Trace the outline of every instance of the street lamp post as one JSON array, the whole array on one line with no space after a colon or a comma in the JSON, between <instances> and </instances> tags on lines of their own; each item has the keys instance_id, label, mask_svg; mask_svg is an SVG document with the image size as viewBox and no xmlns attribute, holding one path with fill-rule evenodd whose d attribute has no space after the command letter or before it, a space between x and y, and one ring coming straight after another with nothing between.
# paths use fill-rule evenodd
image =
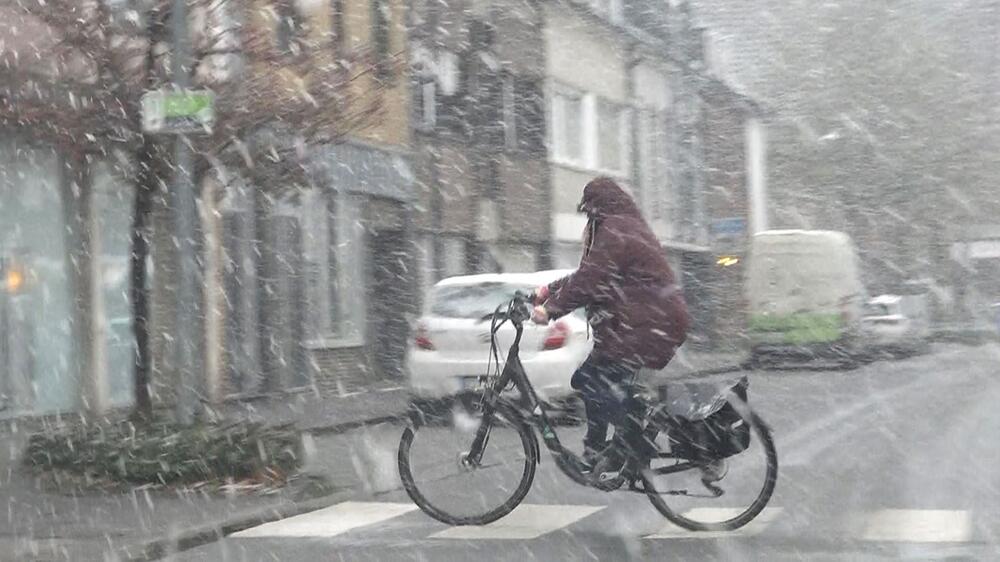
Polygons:
<instances>
[{"instance_id":1,"label":"street lamp post","mask_svg":"<svg viewBox=\"0 0 1000 562\"><path fill-rule=\"evenodd\" d=\"M198 404L195 386L197 380L198 318L198 268L195 238L198 230L197 197L192 177L192 152L186 135L180 134L175 137L175 172L171 197L175 223L175 239L177 244L179 269L178 274L176 340L178 360L179 383L177 387L176 406L177 421L185 425L192 423ZM187 22L187 0L174 0L171 19L173 45L172 70L174 87L180 91L189 90L190 49Z\"/></svg>"}]
</instances>

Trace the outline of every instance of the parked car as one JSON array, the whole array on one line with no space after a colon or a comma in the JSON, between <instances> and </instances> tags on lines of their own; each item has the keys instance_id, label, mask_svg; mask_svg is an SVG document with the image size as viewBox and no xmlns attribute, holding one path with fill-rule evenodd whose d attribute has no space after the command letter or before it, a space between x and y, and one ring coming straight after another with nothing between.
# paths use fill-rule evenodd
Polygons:
<instances>
[{"instance_id":1,"label":"parked car","mask_svg":"<svg viewBox=\"0 0 1000 562\"><path fill-rule=\"evenodd\" d=\"M851 238L846 233L830 231L781 230L761 232L753 236L746 279L746 294L749 307L749 336L752 365L773 358L798 359L830 359L852 367L864 351L863 317L866 292L861 278L860 261Z\"/></svg>"},{"instance_id":2,"label":"parked car","mask_svg":"<svg viewBox=\"0 0 1000 562\"><path fill-rule=\"evenodd\" d=\"M875 352L892 352L915 353L925 350L930 338L930 327L927 300L924 295L881 295L869 300L864 320L871 350Z\"/></svg>"},{"instance_id":3,"label":"parked car","mask_svg":"<svg viewBox=\"0 0 1000 562\"><path fill-rule=\"evenodd\" d=\"M493 312L497 306L509 300L518 289L527 292L569 274L571 269L519 274L485 274L447 278L439 282L430 290L423 313L416 323L413 337L408 348L407 363L410 390L416 402L431 402L452 397L477 385L480 376L486 374L490 361L490 324L481 318ZM588 355L593 345L583 310L578 310L547 326L525 325L521 343L520 358L541 399L555 405L569 402L575 395L569 383L572 374ZM502 363L514 336L514 329L508 325L499 330L498 338Z\"/></svg>"}]
</instances>

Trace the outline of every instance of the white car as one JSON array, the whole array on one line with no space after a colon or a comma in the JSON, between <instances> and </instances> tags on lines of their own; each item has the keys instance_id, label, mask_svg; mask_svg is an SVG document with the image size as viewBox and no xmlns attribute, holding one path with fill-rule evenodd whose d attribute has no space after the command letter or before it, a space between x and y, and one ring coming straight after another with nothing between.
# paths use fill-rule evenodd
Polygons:
<instances>
[{"instance_id":1,"label":"white car","mask_svg":"<svg viewBox=\"0 0 1000 562\"><path fill-rule=\"evenodd\" d=\"M867 305L864 320L866 333L869 339L869 346L875 351L889 351L918 352L923 350L928 343L930 332L926 298L921 296L880 295L870 300Z\"/></svg>"},{"instance_id":2,"label":"white car","mask_svg":"<svg viewBox=\"0 0 1000 562\"><path fill-rule=\"evenodd\" d=\"M410 389L415 401L431 401L448 398L476 387L480 376L486 374L490 361L490 323L481 319L510 299L517 290L528 292L569 274L571 269L519 274L488 274L454 277L440 281L430 290L422 317L417 322L408 348L407 363ZM571 375L590 353L593 344L583 310L578 310L546 326L526 322L520 348L520 359L540 398L551 404L569 403L575 394L570 385ZM508 323L497 333L501 366L514 336L514 329Z\"/></svg>"}]
</instances>

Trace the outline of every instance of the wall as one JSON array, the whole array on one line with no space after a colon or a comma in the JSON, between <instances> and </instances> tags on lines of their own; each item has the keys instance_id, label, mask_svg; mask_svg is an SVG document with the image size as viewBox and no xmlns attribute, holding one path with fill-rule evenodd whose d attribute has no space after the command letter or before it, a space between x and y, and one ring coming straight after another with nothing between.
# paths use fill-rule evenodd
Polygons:
<instances>
[{"instance_id":1,"label":"wall","mask_svg":"<svg viewBox=\"0 0 1000 562\"><path fill-rule=\"evenodd\" d=\"M595 18L579 13L580 8L564 3L545 4L545 37L548 110L551 124L551 102L553 94L562 85L586 94L593 94L621 104L629 104L628 73L626 67L627 44L612 29ZM580 257L580 241L585 221L575 210L587 182L599 174L596 170L558 163L550 150L552 200L553 267L575 267ZM583 123L584 137L591 124ZM628 187L627 178L619 178ZM553 133L549 130L550 148ZM585 144L584 151L593 150Z\"/></svg>"}]
</instances>

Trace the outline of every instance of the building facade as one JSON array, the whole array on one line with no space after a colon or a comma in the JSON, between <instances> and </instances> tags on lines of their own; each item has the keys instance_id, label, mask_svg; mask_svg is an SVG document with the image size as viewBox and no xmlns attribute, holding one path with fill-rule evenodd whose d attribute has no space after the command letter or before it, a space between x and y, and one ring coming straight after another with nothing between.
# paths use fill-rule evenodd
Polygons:
<instances>
[{"instance_id":1,"label":"building facade","mask_svg":"<svg viewBox=\"0 0 1000 562\"><path fill-rule=\"evenodd\" d=\"M346 393L377 378L401 377L408 316L413 311L405 305L413 300L412 211L414 184L409 148L409 76L407 62L406 5L400 0L347 1L339 2L299 2L290 4L296 29L331 47L322 64L333 64L362 48L370 50L372 68L357 68L351 96L381 96L377 117L338 144L312 144L302 157L305 174L232 175L220 190L217 232L220 236L218 301L222 316L220 369L227 393L241 395L310 388L326 393ZM272 27L277 41L285 31L283 18L265 18L257 24ZM294 139L270 139L278 145L293 150Z\"/></svg>"},{"instance_id":2,"label":"building facade","mask_svg":"<svg viewBox=\"0 0 1000 562\"><path fill-rule=\"evenodd\" d=\"M544 83L545 59L541 33L543 17L540 5L517 1L440 3L431 1L411 3L412 97L413 149L420 203L416 221L423 287L443 277L466 273L504 271L534 271L551 263L548 226L549 171L545 155Z\"/></svg>"}]
</instances>

